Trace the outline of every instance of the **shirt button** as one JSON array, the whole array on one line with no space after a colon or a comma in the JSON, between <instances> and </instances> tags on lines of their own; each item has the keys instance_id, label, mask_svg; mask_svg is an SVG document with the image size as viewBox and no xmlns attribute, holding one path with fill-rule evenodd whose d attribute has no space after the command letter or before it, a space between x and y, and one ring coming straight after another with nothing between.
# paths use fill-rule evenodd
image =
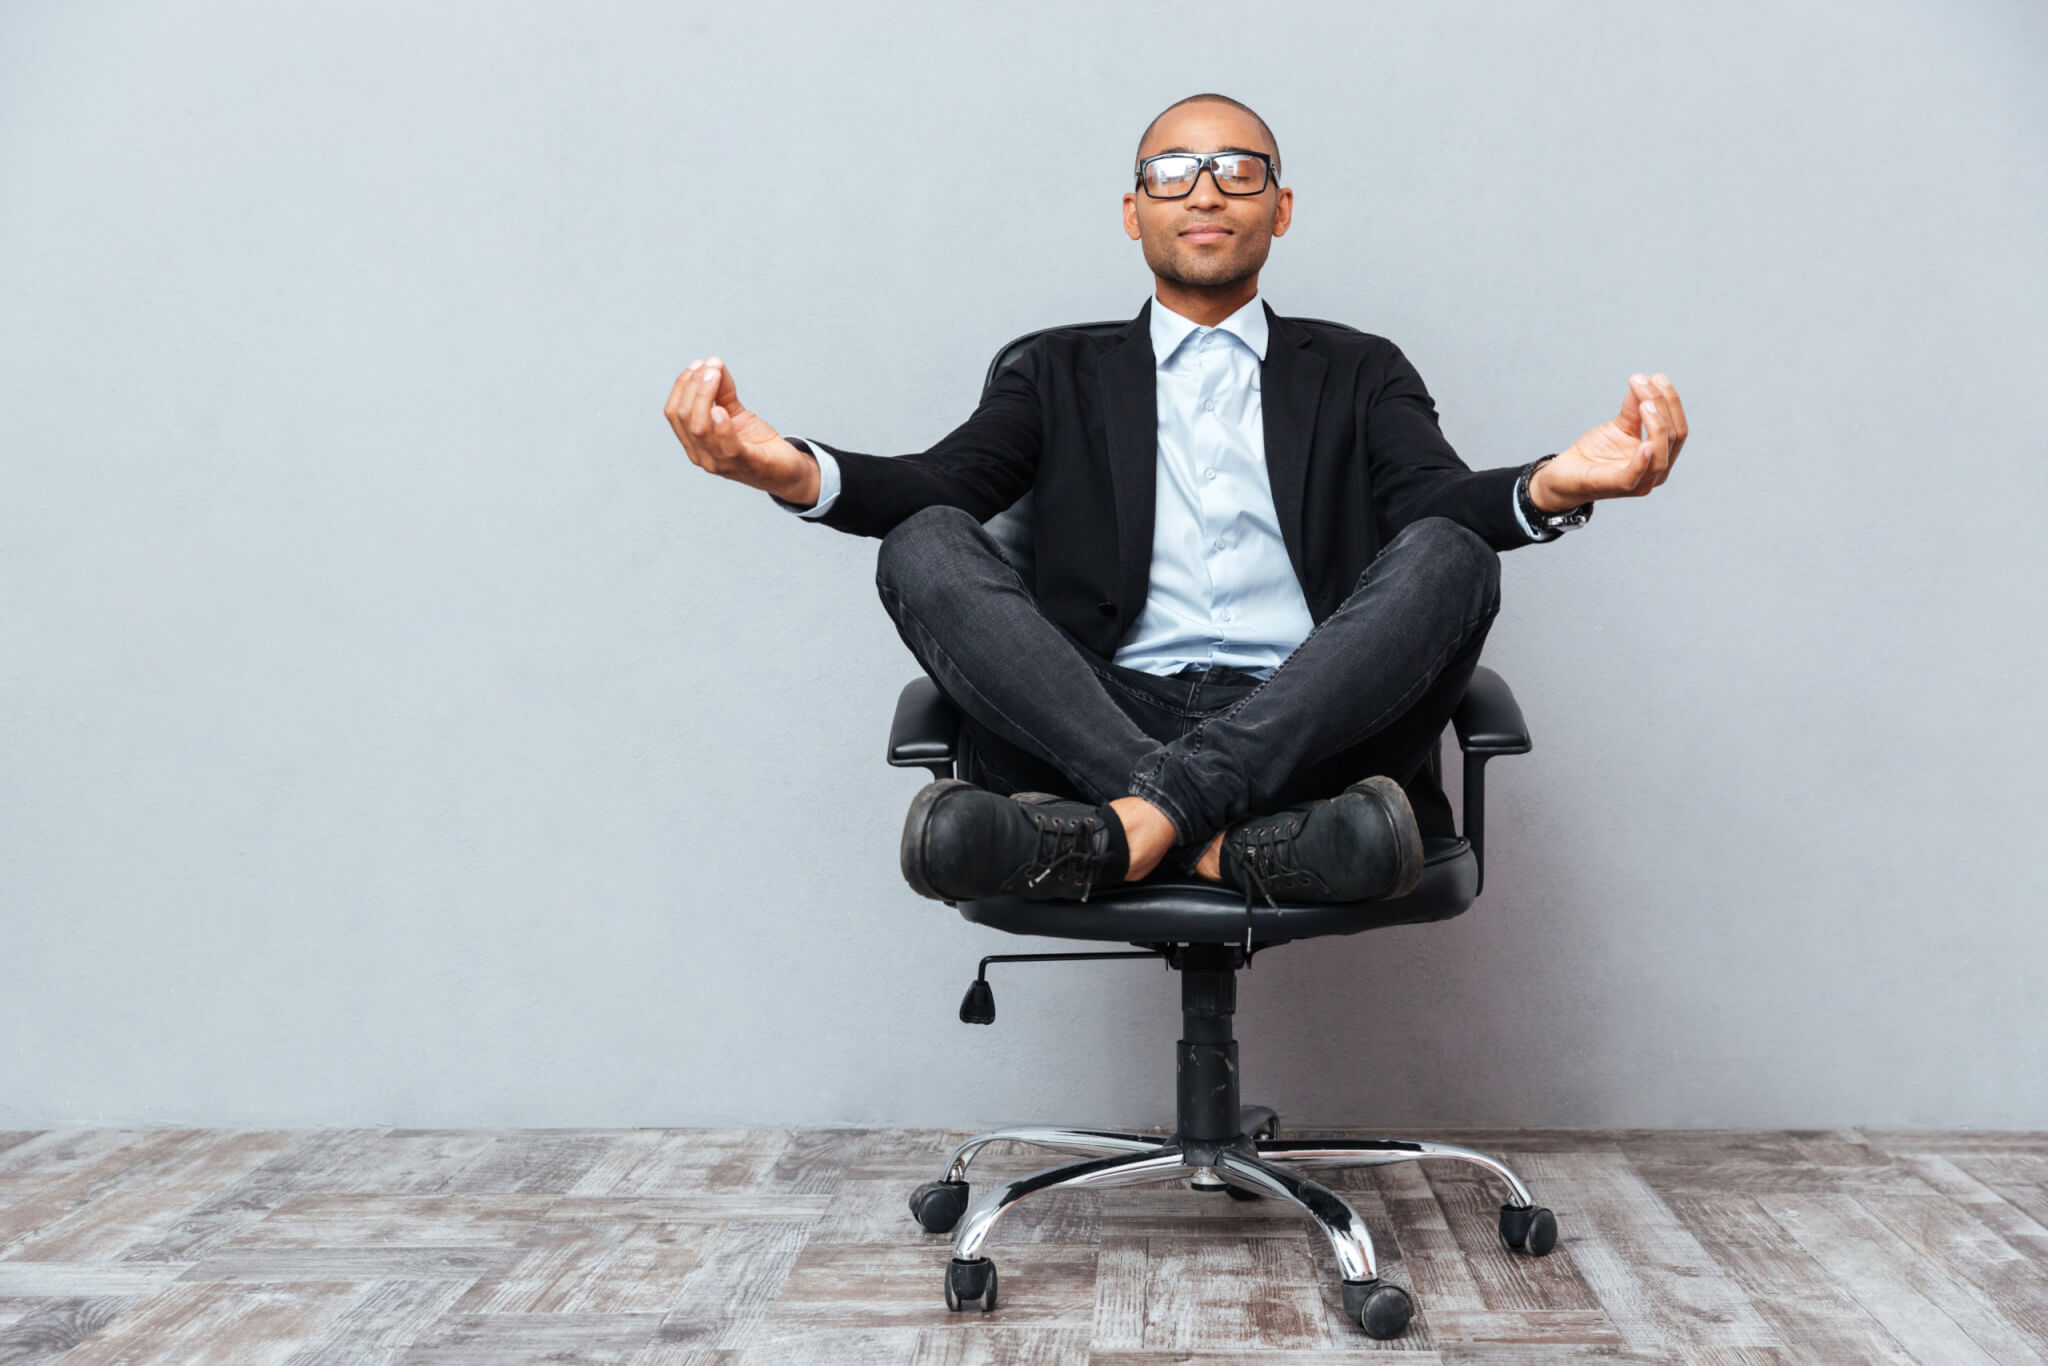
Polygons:
<instances>
[{"instance_id":1,"label":"shirt button","mask_svg":"<svg viewBox=\"0 0 2048 1366\"><path fill-rule=\"evenodd\" d=\"M1217 471L1213 468L1208 468L1203 471L1204 479L1212 480L1217 477Z\"/></svg>"},{"instance_id":2,"label":"shirt button","mask_svg":"<svg viewBox=\"0 0 2048 1366\"><path fill-rule=\"evenodd\" d=\"M1212 399L1211 401L1204 402L1204 411L1213 411L1215 405Z\"/></svg>"}]
</instances>

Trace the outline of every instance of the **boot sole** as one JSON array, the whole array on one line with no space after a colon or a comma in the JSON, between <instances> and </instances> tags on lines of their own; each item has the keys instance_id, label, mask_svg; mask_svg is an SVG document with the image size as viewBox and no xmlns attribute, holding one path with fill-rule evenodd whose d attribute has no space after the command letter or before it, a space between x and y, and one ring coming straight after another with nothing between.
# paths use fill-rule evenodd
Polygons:
<instances>
[{"instance_id":1,"label":"boot sole","mask_svg":"<svg viewBox=\"0 0 2048 1366\"><path fill-rule=\"evenodd\" d=\"M960 779L937 779L928 784L915 795L907 813L899 849L900 869L905 880L916 893L929 899L948 902L957 900L934 887L925 875L927 839L931 818L941 800L956 789L974 789L974 785Z\"/></svg>"}]
</instances>

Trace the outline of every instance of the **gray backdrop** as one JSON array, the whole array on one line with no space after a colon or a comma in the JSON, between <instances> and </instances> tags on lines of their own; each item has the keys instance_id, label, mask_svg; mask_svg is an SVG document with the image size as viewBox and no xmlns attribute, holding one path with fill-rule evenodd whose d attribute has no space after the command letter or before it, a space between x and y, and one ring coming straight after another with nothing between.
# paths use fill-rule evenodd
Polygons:
<instances>
[{"instance_id":1,"label":"gray backdrop","mask_svg":"<svg viewBox=\"0 0 2048 1366\"><path fill-rule=\"evenodd\" d=\"M1176 981L1155 966L1108 964L1003 971L993 1030L953 1019L979 954L1061 946L1000 937L908 892L894 862L902 812L924 775L882 766L891 700L914 667L873 594L874 543L808 524L688 464L659 411L678 370L716 352L770 422L872 452L922 449L969 412L988 355L1029 328L1136 312L1150 281L1117 216L1137 133L1173 97L1216 87L1255 104L1278 132L1298 210L1262 281L1272 304L1390 336L1418 363L1468 464L1520 464L1614 414L1632 369L1668 371L1694 427L1673 481L1556 544L1513 551L1486 660L1516 685L1537 749L1493 766L1488 889L1464 918L1271 953L1242 980L1246 1091L1303 1121L1596 1126L2048 1126L2041 724L2044 332L2048 18L2030 3L1708 8L1045 3L1019 8L631 3L601 5L7 5L0 28L0 1125L966 1124L1024 1118L1151 1124L1170 1118Z\"/></svg>"}]
</instances>

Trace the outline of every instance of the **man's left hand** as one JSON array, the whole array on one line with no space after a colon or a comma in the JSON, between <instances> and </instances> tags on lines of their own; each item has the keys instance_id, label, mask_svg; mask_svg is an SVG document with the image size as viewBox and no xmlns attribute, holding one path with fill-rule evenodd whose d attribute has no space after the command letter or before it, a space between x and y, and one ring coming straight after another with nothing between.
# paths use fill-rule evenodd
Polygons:
<instances>
[{"instance_id":1,"label":"man's left hand","mask_svg":"<svg viewBox=\"0 0 2048 1366\"><path fill-rule=\"evenodd\" d=\"M1668 478L1688 433L1680 397L1666 375L1633 375L1618 415L1586 433L1575 444L1539 469L1530 484L1530 498L1545 512L1562 512L1591 500L1643 496Z\"/></svg>"}]
</instances>

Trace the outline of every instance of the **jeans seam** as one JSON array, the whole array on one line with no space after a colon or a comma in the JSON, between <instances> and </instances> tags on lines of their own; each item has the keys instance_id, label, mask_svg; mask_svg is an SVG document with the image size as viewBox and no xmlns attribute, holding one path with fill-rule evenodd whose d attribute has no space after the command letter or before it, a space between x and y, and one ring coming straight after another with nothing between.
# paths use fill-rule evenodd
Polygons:
<instances>
[{"instance_id":1,"label":"jeans seam","mask_svg":"<svg viewBox=\"0 0 2048 1366\"><path fill-rule=\"evenodd\" d=\"M1112 673L1103 669L1091 658L1089 663L1103 683L1130 698L1146 705L1184 715L1189 714L1184 707L1148 693L1125 682Z\"/></svg>"}]
</instances>

